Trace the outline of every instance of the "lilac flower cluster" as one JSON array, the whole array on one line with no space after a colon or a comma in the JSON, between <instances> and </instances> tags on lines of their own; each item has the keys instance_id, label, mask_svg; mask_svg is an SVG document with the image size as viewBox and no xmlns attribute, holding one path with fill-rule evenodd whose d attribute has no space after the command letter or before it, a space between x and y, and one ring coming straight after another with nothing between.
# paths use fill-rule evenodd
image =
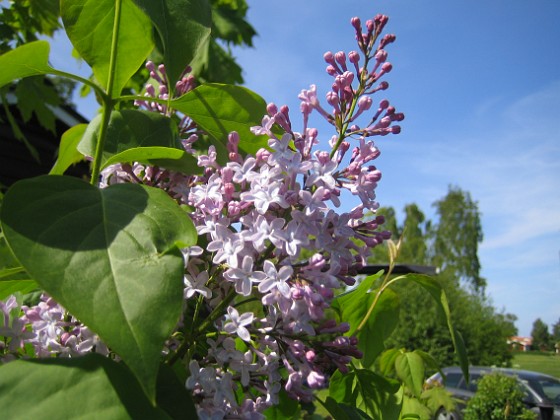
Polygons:
<instances>
[{"instance_id":1,"label":"lilac flower cluster","mask_svg":"<svg viewBox=\"0 0 560 420\"><path fill-rule=\"evenodd\" d=\"M392 34L378 39L388 19L383 15L367 21L365 34L358 18L352 19L359 51L326 53L327 73L335 79L325 101L333 108L330 112L321 105L314 85L300 94L303 129L299 132L293 130L288 108L269 104L261 125L251 128L254 134L268 136L268 147L260 149L254 156L241 154L239 144L244 140L235 132L228 134L228 163L222 164L213 145L200 154L194 147L201 133L194 123L186 117L181 120L181 133L186 150L196 155L203 174L189 175L136 163L111 166L103 171L101 186L124 182L143 183L161 188L189 209L199 235L198 245L185 249L184 316L164 351L168 363L183 362L190 372L186 387L192 391L201 418L240 417L254 419L264 418L263 411L279 402L281 391L302 402L312 402L313 391L328 386L329 376L337 369L345 373L351 359L361 357L356 338L345 336L351 326L336 320L330 305L337 292L355 282L354 278L374 248L391 235L382 230L383 217L365 218L365 214L376 211L375 190L382 173L371 163L380 155L370 136L401 132L395 123L404 119L384 98L372 115L364 117L373 105L372 95L389 87L380 78L391 70L384 47L395 39ZM2 332L11 338L10 348L20 348L25 340L33 345L38 356L57 354L73 356L89 351L108 351L88 329L76 321L51 299L45 297L36 307L22 307L24 315L12 321L5 314ZM136 104L152 111L170 115L172 111L153 98L166 99L170 91L164 68L148 63L152 78L160 83L159 89L147 86L147 98ZM328 143L329 151L320 150L318 130L309 126L309 117L314 110L333 125L335 133ZM175 88L177 95L194 88L193 77L185 75ZM348 211L339 211L342 196L356 196L358 204ZM9 299L0 309L7 315L15 303ZM358 117L367 119L362 127L357 125Z\"/></svg>"},{"instance_id":2,"label":"lilac flower cluster","mask_svg":"<svg viewBox=\"0 0 560 420\"><path fill-rule=\"evenodd\" d=\"M77 357L94 351L101 354L109 355L109 350L91 330L77 320L49 296L42 294L38 304L30 307L20 304L14 295L10 296L5 302L0 301L0 313L3 317L0 326L0 362L6 362L30 355L30 351L36 357ZM30 346L27 350L24 346Z\"/></svg>"}]
</instances>

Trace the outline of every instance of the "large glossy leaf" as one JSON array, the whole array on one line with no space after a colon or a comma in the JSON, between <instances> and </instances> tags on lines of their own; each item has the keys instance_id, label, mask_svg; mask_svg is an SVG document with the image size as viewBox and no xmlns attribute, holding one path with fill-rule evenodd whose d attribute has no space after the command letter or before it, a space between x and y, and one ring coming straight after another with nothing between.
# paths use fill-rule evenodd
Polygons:
<instances>
[{"instance_id":1,"label":"large glossy leaf","mask_svg":"<svg viewBox=\"0 0 560 420\"><path fill-rule=\"evenodd\" d=\"M106 90L108 86L112 42L115 19L119 17L116 11L120 9L120 14L113 88L112 92L108 92L113 98L117 97L126 83L144 62L154 46L152 38L151 23L145 13L136 6L132 0L61 0L60 5L61 14L66 32L70 40L82 58L90 65L99 84Z\"/></svg>"},{"instance_id":2,"label":"large glossy leaf","mask_svg":"<svg viewBox=\"0 0 560 420\"><path fill-rule=\"evenodd\" d=\"M133 376L125 366L97 354L91 354L82 358L64 359L48 359L22 360L9 363L0 367L0 407L2 407L2 417L6 419L57 419L61 418L100 419L126 419L135 418L166 419L171 418L160 408L152 406Z\"/></svg>"},{"instance_id":3,"label":"large glossy leaf","mask_svg":"<svg viewBox=\"0 0 560 420\"><path fill-rule=\"evenodd\" d=\"M81 140L85 132L88 125L86 124L78 124L67 130L62 136L59 148L58 157L53 167L49 173L52 175L61 175L72 165L81 161L85 157L76 149Z\"/></svg>"},{"instance_id":4,"label":"large glossy leaf","mask_svg":"<svg viewBox=\"0 0 560 420\"><path fill-rule=\"evenodd\" d=\"M4 198L1 215L2 228L6 239L17 258L34 280L70 312L96 332L128 365L152 399L155 394L155 383L161 350L165 341L175 326L181 313L184 263L182 255L178 248L195 243L196 233L192 222L180 208L164 191L134 184L119 184L100 190L78 179L60 176L43 176L21 181L13 185Z\"/></svg>"},{"instance_id":5,"label":"large glossy leaf","mask_svg":"<svg viewBox=\"0 0 560 420\"><path fill-rule=\"evenodd\" d=\"M181 159L184 155L184 149L179 139L177 125L173 120L160 114L138 110L124 110L120 111L112 111L101 160L101 166L105 167L110 164L119 162L144 161L151 159ZM78 147L79 152L87 156L94 156L103 117L99 114L88 126ZM122 155L123 152L133 149L139 149L146 147L159 147L159 153L156 157L152 151L146 150L146 156L142 157L142 150L135 150L133 155ZM162 148L172 148L179 152L168 151L169 155L162 154Z\"/></svg>"},{"instance_id":6,"label":"large glossy leaf","mask_svg":"<svg viewBox=\"0 0 560 420\"><path fill-rule=\"evenodd\" d=\"M30 76L50 73L53 69L48 65L50 46L47 41L35 41L23 45L0 56L0 68L2 69L0 73L0 87L18 79Z\"/></svg>"},{"instance_id":7,"label":"large glossy leaf","mask_svg":"<svg viewBox=\"0 0 560 420\"><path fill-rule=\"evenodd\" d=\"M251 133L250 128L262 124L262 119L266 112L266 102L258 95L244 87L221 84L206 84L198 87L179 98L172 101L171 106L189 116L205 131L222 144L226 144L228 135L232 131L238 132L240 136L240 142L239 147L242 152L253 154L262 147L267 147L267 136L257 136Z\"/></svg>"},{"instance_id":8,"label":"large glossy leaf","mask_svg":"<svg viewBox=\"0 0 560 420\"><path fill-rule=\"evenodd\" d=\"M172 89L185 69L192 61L200 50L206 49L210 35L212 21L211 8L208 0L133 0L150 18L155 27L159 39L157 39L163 54L166 73Z\"/></svg>"}]
</instances>

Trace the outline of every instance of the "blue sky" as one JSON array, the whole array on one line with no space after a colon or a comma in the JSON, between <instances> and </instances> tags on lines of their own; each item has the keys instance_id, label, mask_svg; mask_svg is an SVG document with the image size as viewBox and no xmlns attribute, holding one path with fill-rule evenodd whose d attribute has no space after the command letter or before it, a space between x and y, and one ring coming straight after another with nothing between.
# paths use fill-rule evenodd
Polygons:
<instances>
[{"instance_id":1,"label":"blue sky","mask_svg":"<svg viewBox=\"0 0 560 420\"><path fill-rule=\"evenodd\" d=\"M322 58L324 51L355 50L353 30L349 23L351 17L358 16L364 21L380 12L391 17L385 31L397 34L397 42L387 47L394 69L386 78L392 87L378 98L387 97L406 117L401 135L375 139L382 153L376 164L384 174L377 193L380 204L400 210L408 203L417 203L430 219L434 217L431 204L445 195L450 184L469 191L481 210L484 240L479 249L483 275L488 281L487 293L496 307L518 316L517 326L521 335L530 335L533 321L539 317L550 326L560 319L560 24L560 1L554 0L433 0L348 0L343 2L331 0L248 0L250 7L248 18L259 34L255 41L255 48L233 50L244 70L246 86L279 105L287 104L292 111L292 122L298 127L298 92L315 83L323 98L331 83ZM56 58L64 48L60 42L53 49L52 61L56 68L71 66L70 61ZM326 140L331 134L327 126L317 119L312 121ZM91 117L95 111L89 100L78 106L85 115Z\"/></svg>"}]
</instances>

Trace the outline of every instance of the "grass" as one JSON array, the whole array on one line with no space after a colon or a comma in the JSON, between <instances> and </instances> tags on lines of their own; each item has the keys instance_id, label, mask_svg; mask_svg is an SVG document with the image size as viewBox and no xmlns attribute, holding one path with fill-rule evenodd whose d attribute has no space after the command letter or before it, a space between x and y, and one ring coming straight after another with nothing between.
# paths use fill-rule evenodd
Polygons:
<instances>
[{"instance_id":1,"label":"grass","mask_svg":"<svg viewBox=\"0 0 560 420\"><path fill-rule=\"evenodd\" d=\"M555 377L560 378L560 355L552 353L532 352L519 352L514 354L514 358L512 362L512 367L544 373Z\"/></svg>"}]
</instances>

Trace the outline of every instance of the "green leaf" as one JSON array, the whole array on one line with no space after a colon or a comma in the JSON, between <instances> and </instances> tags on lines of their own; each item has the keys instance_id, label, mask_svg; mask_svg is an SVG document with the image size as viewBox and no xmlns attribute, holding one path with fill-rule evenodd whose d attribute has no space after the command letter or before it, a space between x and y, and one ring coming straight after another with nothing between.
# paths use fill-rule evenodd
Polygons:
<instances>
[{"instance_id":1,"label":"green leaf","mask_svg":"<svg viewBox=\"0 0 560 420\"><path fill-rule=\"evenodd\" d=\"M162 362L159 371L157 385L157 406L165 410L168 415L175 419L195 419L198 417L191 393L187 391L184 381L179 380L172 367Z\"/></svg>"},{"instance_id":2,"label":"green leaf","mask_svg":"<svg viewBox=\"0 0 560 420\"><path fill-rule=\"evenodd\" d=\"M108 84L114 23L116 18L117 4L120 4L120 15L114 81L112 92L106 92L113 98L118 97L124 86L144 62L154 46L152 38L151 23L149 18L130 0L61 0L60 5L61 15L67 35L80 56L91 66L95 77L100 85L107 91Z\"/></svg>"},{"instance_id":3,"label":"green leaf","mask_svg":"<svg viewBox=\"0 0 560 420\"><path fill-rule=\"evenodd\" d=\"M179 139L177 125L172 119L157 113L139 110L123 110L121 111L113 111L110 118L105 145L102 155L101 166L106 167L111 158L111 163L132 161L125 155L125 160L115 157L124 152L133 149L145 147L173 148L185 152ZM87 156L94 156L102 121L102 116L98 115L89 124L78 147L79 152ZM137 157L142 156L142 151L130 152L135 153ZM176 159L181 159L184 154L180 154ZM159 159L166 158L159 155Z\"/></svg>"},{"instance_id":4,"label":"green leaf","mask_svg":"<svg viewBox=\"0 0 560 420\"><path fill-rule=\"evenodd\" d=\"M48 358L50 359L20 360L8 363L0 367L0 404L3 418L10 419L55 418L106 419L120 419L139 418L162 419L169 418L164 411L152 405L143 393L139 385L126 367L107 358L96 354L90 354L84 357L67 359Z\"/></svg>"},{"instance_id":5,"label":"green leaf","mask_svg":"<svg viewBox=\"0 0 560 420\"><path fill-rule=\"evenodd\" d=\"M385 289L381 294L377 302L375 307L362 330L357 333L358 342L358 346L364 355L362 361L363 367L368 367L372 366L377 356L385 350L385 342L396 328L399 318L400 302L397 294L389 289ZM372 304L372 299L370 299L368 307Z\"/></svg>"},{"instance_id":6,"label":"green leaf","mask_svg":"<svg viewBox=\"0 0 560 420\"><path fill-rule=\"evenodd\" d=\"M263 412L267 420L281 420L297 418L300 416L296 416L300 410L300 406L298 402L294 399L290 398L285 390L281 389L279 393L279 404L272 406Z\"/></svg>"},{"instance_id":7,"label":"green leaf","mask_svg":"<svg viewBox=\"0 0 560 420\"><path fill-rule=\"evenodd\" d=\"M469 377L468 369L469 363L465 345L462 337L452 324L451 315L447 298L444 290L440 283L435 279L426 275L416 274L408 274L401 277L415 282L421 286L431 295L435 302L440 318L447 323L448 327L454 347L459 359L460 366L467 381Z\"/></svg>"},{"instance_id":8,"label":"green leaf","mask_svg":"<svg viewBox=\"0 0 560 420\"><path fill-rule=\"evenodd\" d=\"M19 292L23 295L31 292L37 289L38 285L35 281L31 280L8 280L2 279L0 282L0 301L11 295Z\"/></svg>"},{"instance_id":9,"label":"green leaf","mask_svg":"<svg viewBox=\"0 0 560 420\"><path fill-rule=\"evenodd\" d=\"M385 349L384 342L390 335L398 323L400 306L398 297L391 289L385 289L381 294L376 302L375 301L378 289L372 290L374 283L383 273L379 272L375 275L366 277L353 291L338 296L333 302L332 307L340 313L341 320L350 324L350 329L347 335L356 335L358 339L358 346L364 355L362 362L364 367L371 367L378 355ZM370 314L370 309L375 302L375 306ZM357 330L362 323L362 330Z\"/></svg>"},{"instance_id":10,"label":"green leaf","mask_svg":"<svg viewBox=\"0 0 560 420\"><path fill-rule=\"evenodd\" d=\"M17 85L15 91L17 98L17 104L23 118L27 124L34 113L41 126L56 134L56 118L51 108L60 105L61 100L54 86L45 83L45 77L34 76L21 80Z\"/></svg>"},{"instance_id":11,"label":"green leaf","mask_svg":"<svg viewBox=\"0 0 560 420\"><path fill-rule=\"evenodd\" d=\"M72 165L81 161L85 157L76 149L81 140L88 126L87 124L78 124L67 130L62 136L59 148L58 157L54 165L49 174L54 175L61 175Z\"/></svg>"},{"instance_id":12,"label":"green leaf","mask_svg":"<svg viewBox=\"0 0 560 420\"><path fill-rule=\"evenodd\" d=\"M50 73L53 69L48 65L50 46L47 41L35 41L23 45L0 56L0 67L2 70L0 73L0 88L15 80L31 76Z\"/></svg>"},{"instance_id":13,"label":"green leaf","mask_svg":"<svg viewBox=\"0 0 560 420\"><path fill-rule=\"evenodd\" d=\"M187 115L200 127L224 146L227 142L228 134L235 130L240 136L239 150L247 154L255 154L261 147L267 147L267 136L256 136L250 132L250 128L262 124L262 119L266 114L266 103L262 98L253 92L243 87L223 84L206 84L200 86L177 99L171 101L170 106ZM221 156L227 160L227 151L225 156Z\"/></svg>"},{"instance_id":14,"label":"green leaf","mask_svg":"<svg viewBox=\"0 0 560 420\"><path fill-rule=\"evenodd\" d=\"M431 410L423 404L419 399L410 397L405 395L403 402L401 420L432 420L433 416Z\"/></svg>"},{"instance_id":15,"label":"green leaf","mask_svg":"<svg viewBox=\"0 0 560 420\"><path fill-rule=\"evenodd\" d=\"M140 147L126 150L113 156L106 161L101 167L104 168L113 164L121 162L138 162L180 172L187 174L196 174L202 172L202 168L198 166L196 158L191 154L179 149L164 147Z\"/></svg>"},{"instance_id":16,"label":"green leaf","mask_svg":"<svg viewBox=\"0 0 560 420\"><path fill-rule=\"evenodd\" d=\"M176 81L178 81L185 68L192 62L198 52L206 48L210 36L212 20L211 9L208 0L133 0L149 17L157 30L159 45L163 53L166 74L170 82L169 87L173 89Z\"/></svg>"},{"instance_id":17,"label":"green leaf","mask_svg":"<svg viewBox=\"0 0 560 420\"><path fill-rule=\"evenodd\" d=\"M380 373L385 376L391 376L395 369L395 363L398 357L401 353L401 350L392 348L387 350L382 353L379 359L379 365Z\"/></svg>"},{"instance_id":18,"label":"green leaf","mask_svg":"<svg viewBox=\"0 0 560 420\"><path fill-rule=\"evenodd\" d=\"M355 370L356 376L356 389L358 392L357 407L362 409L374 419L397 420L400 416L403 395L402 390L397 381L386 378L366 369Z\"/></svg>"},{"instance_id":19,"label":"green leaf","mask_svg":"<svg viewBox=\"0 0 560 420\"><path fill-rule=\"evenodd\" d=\"M325 401L324 405L329 412L333 417L334 420L355 420L372 419L366 413L359 409L351 405L339 403L329 396Z\"/></svg>"},{"instance_id":20,"label":"green leaf","mask_svg":"<svg viewBox=\"0 0 560 420\"><path fill-rule=\"evenodd\" d=\"M136 184L119 184L100 190L78 179L60 176L43 176L21 181L13 185L4 198L1 214L2 228L6 239L15 255L33 279L71 313L97 333L107 345L120 355L138 379L151 400L155 397L155 382L163 344L178 322L182 307L184 260L179 248L196 243L196 231L192 222L184 212L164 191Z\"/></svg>"},{"instance_id":21,"label":"green leaf","mask_svg":"<svg viewBox=\"0 0 560 420\"><path fill-rule=\"evenodd\" d=\"M407 387L416 397L420 397L423 385L424 384L425 368L424 362L422 358L419 354L412 352L402 352L397 358L395 362L395 367L397 375Z\"/></svg>"},{"instance_id":22,"label":"green leaf","mask_svg":"<svg viewBox=\"0 0 560 420\"><path fill-rule=\"evenodd\" d=\"M353 394L353 390L355 379L355 372L350 372L343 375L338 369L331 377L329 384L329 396L335 399L337 402L350 404L351 405L355 404L356 400L355 396Z\"/></svg>"},{"instance_id":23,"label":"green leaf","mask_svg":"<svg viewBox=\"0 0 560 420\"><path fill-rule=\"evenodd\" d=\"M361 281L357 287L348 292L336 296L331 307L337 311L342 321L350 323L350 329L347 335L353 335L361 322L367 313L369 307L367 302L372 301L375 295L372 291L374 283L382 276L383 271L367 277Z\"/></svg>"}]
</instances>

